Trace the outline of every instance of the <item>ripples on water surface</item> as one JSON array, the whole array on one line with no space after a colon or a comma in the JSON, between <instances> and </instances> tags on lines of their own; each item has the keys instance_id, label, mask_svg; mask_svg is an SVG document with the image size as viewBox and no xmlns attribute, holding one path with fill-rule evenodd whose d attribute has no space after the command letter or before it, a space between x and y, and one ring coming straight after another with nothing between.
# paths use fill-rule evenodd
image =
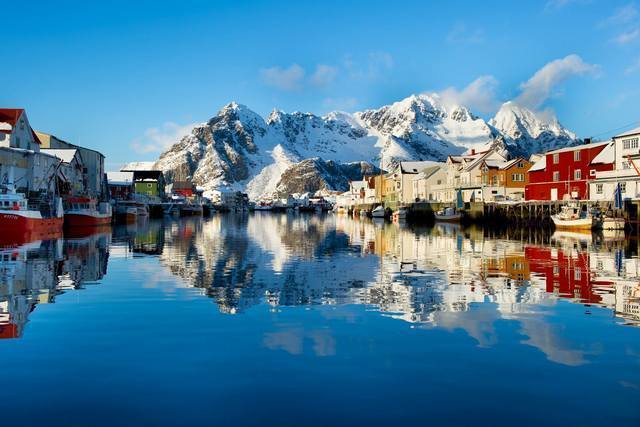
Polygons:
<instances>
[{"instance_id":1,"label":"ripples on water surface","mask_svg":"<svg viewBox=\"0 0 640 427\"><path fill-rule=\"evenodd\" d=\"M102 230L95 234L2 249L0 268L0 360L4 366L0 393L5 423L21 425L390 425L394 424L565 425L640 425L640 271L637 241L616 236L530 233L526 230L497 232L446 225L410 227L330 216L301 216L258 213L241 217L229 215L203 220L160 221Z\"/></svg>"}]
</instances>

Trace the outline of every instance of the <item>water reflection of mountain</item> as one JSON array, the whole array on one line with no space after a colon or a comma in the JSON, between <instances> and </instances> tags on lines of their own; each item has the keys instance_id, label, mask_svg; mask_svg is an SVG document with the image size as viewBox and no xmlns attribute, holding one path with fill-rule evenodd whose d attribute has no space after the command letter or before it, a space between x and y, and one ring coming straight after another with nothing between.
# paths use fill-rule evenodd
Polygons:
<instances>
[{"instance_id":1,"label":"water reflection of mountain","mask_svg":"<svg viewBox=\"0 0 640 427\"><path fill-rule=\"evenodd\" d=\"M38 304L54 303L56 296L68 290L79 289L86 284L100 280L106 273L108 258L108 251L112 231L108 228L91 235L78 235L65 239L33 242L16 247L7 247L0 249L0 338L13 338L21 336L30 314Z\"/></svg>"},{"instance_id":2,"label":"water reflection of mountain","mask_svg":"<svg viewBox=\"0 0 640 427\"><path fill-rule=\"evenodd\" d=\"M544 307L557 304L559 299L608 308L629 323L638 322L638 300L637 243L594 236L567 236L512 230L497 233L479 229L461 229L457 225L439 224L434 228L411 228L392 224L353 220L347 217L257 214L245 216L220 216L207 221L172 222L164 232L164 247L160 259L174 274L187 279L191 286L201 288L216 301L221 311L235 313L266 301L273 306L324 304L359 304L373 307L386 315L428 327L464 328L481 343L491 342L491 327L464 313L473 312L473 306L488 305L494 308L493 319L523 319L531 330L531 319L544 314Z\"/></svg>"}]
</instances>

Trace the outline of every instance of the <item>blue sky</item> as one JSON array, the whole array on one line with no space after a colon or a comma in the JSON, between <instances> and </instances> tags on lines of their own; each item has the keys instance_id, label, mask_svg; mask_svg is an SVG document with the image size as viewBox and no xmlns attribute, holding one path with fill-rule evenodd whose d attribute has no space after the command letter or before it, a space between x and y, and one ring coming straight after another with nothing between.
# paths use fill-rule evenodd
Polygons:
<instances>
[{"instance_id":1,"label":"blue sky","mask_svg":"<svg viewBox=\"0 0 640 427\"><path fill-rule=\"evenodd\" d=\"M233 99L266 116L273 108L325 113L334 109L352 111L373 108L425 91L444 91L469 103L480 116L490 118L500 102L533 93L536 110L553 109L563 124L581 136L610 136L616 128L640 122L640 5L630 1L566 0L519 2L452 2L324 1L320 2L282 1L184 1L176 2L148 1L124 2L13 2L3 5L4 66L0 68L0 106L26 108L33 127L106 153L110 169L126 161L158 158L158 151L192 124L205 121Z\"/></svg>"}]
</instances>

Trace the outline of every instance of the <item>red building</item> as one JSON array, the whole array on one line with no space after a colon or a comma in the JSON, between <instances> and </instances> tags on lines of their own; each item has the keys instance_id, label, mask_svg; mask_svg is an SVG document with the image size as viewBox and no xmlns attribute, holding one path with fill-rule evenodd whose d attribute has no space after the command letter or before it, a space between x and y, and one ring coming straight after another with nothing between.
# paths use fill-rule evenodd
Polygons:
<instances>
[{"instance_id":1,"label":"red building","mask_svg":"<svg viewBox=\"0 0 640 427\"><path fill-rule=\"evenodd\" d=\"M614 169L615 158L612 154L613 146L608 142L586 144L554 150L547 153L529 169L529 182L525 188L525 200L561 200L566 198L589 199L589 180L593 180L597 171L608 171Z\"/></svg>"},{"instance_id":2,"label":"red building","mask_svg":"<svg viewBox=\"0 0 640 427\"><path fill-rule=\"evenodd\" d=\"M179 194L185 197L189 198L193 196L195 191L194 192L194 187L192 183L187 181L175 181L172 185L172 192L175 194Z\"/></svg>"}]
</instances>

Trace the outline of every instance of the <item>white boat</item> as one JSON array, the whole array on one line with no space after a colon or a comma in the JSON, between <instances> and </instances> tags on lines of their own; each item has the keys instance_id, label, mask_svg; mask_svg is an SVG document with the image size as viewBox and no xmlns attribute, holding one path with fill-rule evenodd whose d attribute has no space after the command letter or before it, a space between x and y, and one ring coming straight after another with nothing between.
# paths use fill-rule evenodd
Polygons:
<instances>
[{"instance_id":1,"label":"white boat","mask_svg":"<svg viewBox=\"0 0 640 427\"><path fill-rule=\"evenodd\" d=\"M447 207L439 211L434 214L436 221L454 222L458 222L461 220L462 214L453 207Z\"/></svg>"},{"instance_id":2,"label":"white boat","mask_svg":"<svg viewBox=\"0 0 640 427\"><path fill-rule=\"evenodd\" d=\"M381 205L380 205L373 209L373 210L371 214L373 218L384 218L385 216L385 210L383 206Z\"/></svg>"},{"instance_id":3,"label":"white boat","mask_svg":"<svg viewBox=\"0 0 640 427\"><path fill-rule=\"evenodd\" d=\"M268 211L272 210L272 203L270 202L260 201L255 204L254 209L256 211Z\"/></svg>"},{"instance_id":4,"label":"white boat","mask_svg":"<svg viewBox=\"0 0 640 427\"><path fill-rule=\"evenodd\" d=\"M563 206L562 207L560 213L551 216L553 222L556 228L561 229L584 230L590 230L594 228L598 228L602 225L602 221L599 217L591 215L588 211L582 210L580 206L576 204L568 204Z\"/></svg>"},{"instance_id":5,"label":"white boat","mask_svg":"<svg viewBox=\"0 0 640 427\"><path fill-rule=\"evenodd\" d=\"M405 220L406 220L408 214L408 210L403 207L401 207L393 213L392 217L394 221Z\"/></svg>"}]
</instances>

